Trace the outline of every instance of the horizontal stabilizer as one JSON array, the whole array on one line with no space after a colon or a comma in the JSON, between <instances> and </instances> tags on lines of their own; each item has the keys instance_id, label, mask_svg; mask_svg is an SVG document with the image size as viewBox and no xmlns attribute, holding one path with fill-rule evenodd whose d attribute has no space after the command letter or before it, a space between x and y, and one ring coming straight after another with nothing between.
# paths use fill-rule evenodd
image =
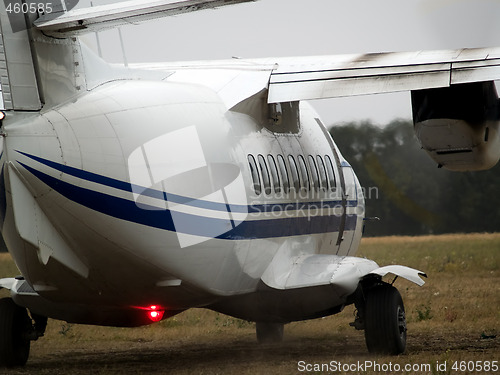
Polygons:
<instances>
[{"instance_id":1,"label":"horizontal stabilizer","mask_svg":"<svg viewBox=\"0 0 500 375\"><path fill-rule=\"evenodd\" d=\"M134 0L132 1L122 2L90 8L72 10L67 12L55 12L49 13L41 17L34 23L37 28L45 33L56 34L81 34L93 31L97 31L123 25L133 24L158 18L177 15L206 9L210 9L224 6L253 1L257 0L184 0L186 1L160 0L151 2L142 0Z\"/></svg>"}]
</instances>

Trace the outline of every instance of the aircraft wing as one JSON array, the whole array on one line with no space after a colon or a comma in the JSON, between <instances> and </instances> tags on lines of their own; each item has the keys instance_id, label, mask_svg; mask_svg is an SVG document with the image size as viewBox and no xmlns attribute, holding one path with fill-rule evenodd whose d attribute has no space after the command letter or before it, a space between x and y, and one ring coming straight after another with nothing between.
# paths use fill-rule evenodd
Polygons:
<instances>
[{"instance_id":1,"label":"aircraft wing","mask_svg":"<svg viewBox=\"0 0 500 375\"><path fill-rule=\"evenodd\" d=\"M170 0L159 0L153 1L134 0L130 1L81 9L76 9L65 12L55 12L48 13L38 19L34 23L37 28L46 33L53 34L69 34L73 35L102 30L128 24L133 24L157 18L176 15L205 9L209 9L246 2L255 1L257 0L186 0L182 1Z\"/></svg>"},{"instance_id":2,"label":"aircraft wing","mask_svg":"<svg viewBox=\"0 0 500 375\"><path fill-rule=\"evenodd\" d=\"M454 50L364 54L360 55L304 57L276 60L277 66L270 75L268 102L272 103L348 96L444 87L456 84L500 79L500 48L483 48Z\"/></svg>"},{"instance_id":3,"label":"aircraft wing","mask_svg":"<svg viewBox=\"0 0 500 375\"><path fill-rule=\"evenodd\" d=\"M269 103L316 99L444 87L454 84L500 79L500 48L473 49L344 55L280 58L193 63L186 64L183 68L197 68L242 69L261 70L260 75L269 74L267 85ZM140 0L134 0L125 2L82 9L74 9L67 12L54 12L44 15L33 23L38 29L48 34L67 35L80 34L153 19L206 9L247 2L257 0L158 0L151 2ZM182 67L177 64L177 69L167 66L166 70L176 70Z\"/></svg>"},{"instance_id":4,"label":"aircraft wing","mask_svg":"<svg viewBox=\"0 0 500 375\"><path fill-rule=\"evenodd\" d=\"M135 64L136 68L155 70L165 70L173 73L168 80L205 84L218 92L222 86L233 96L226 102L232 105L248 97L248 85L252 86L252 94L268 88L268 103L273 103L371 94L445 87L456 84L480 81L500 80L500 48L470 49L408 52L362 54L358 55L343 55L250 59L144 64ZM224 71L228 79L220 76L214 79L216 71ZM258 78L236 80L235 76L250 76Z\"/></svg>"}]
</instances>

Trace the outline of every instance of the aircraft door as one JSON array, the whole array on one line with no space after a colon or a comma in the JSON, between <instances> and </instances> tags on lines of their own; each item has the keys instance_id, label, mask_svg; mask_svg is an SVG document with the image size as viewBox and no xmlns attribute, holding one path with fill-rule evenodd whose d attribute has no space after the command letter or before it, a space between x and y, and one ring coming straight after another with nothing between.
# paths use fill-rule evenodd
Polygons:
<instances>
[{"instance_id":1,"label":"aircraft door","mask_svg":"<svg viewBox=\"0 0 500 375\"><path fill-rule=\"evenodd\" d=\"M334 209L331 214L337 228L337 233L334 233L335 240L332 244L334 248L334 253L338 255L348 255L354 252L357 247L355 242L361 238L362 219L360 220L358 216L359 209L358 205L364 206L363 196L357 179L349 163L344 159L326 128L319 118L314 118L321 129L325 138L328 143L328 154L324 156L324 161L329 181L329 189L333 188L333 192L329 193L329 200L335 203Z\"/></svg>"}]
</instances>

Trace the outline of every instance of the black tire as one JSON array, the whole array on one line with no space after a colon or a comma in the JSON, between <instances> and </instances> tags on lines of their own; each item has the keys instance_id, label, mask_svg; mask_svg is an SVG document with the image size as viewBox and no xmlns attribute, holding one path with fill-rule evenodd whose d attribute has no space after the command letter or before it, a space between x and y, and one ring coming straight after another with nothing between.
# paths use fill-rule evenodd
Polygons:
<instances>
[{"instance_id":1,"label":"black tire","mask_svg":"<svg viewBox=\"0 0 500 375\"><path fill-rule=\"evenodd\" d=\"M365 309L365 339L367 347L370 353L379 353L395 355L405 352L407 333L404 305L401 296L396 288L389 285L382 285L371 289L367 295Z\"/></svg>"},{"instance_id":2,"label":"black tire","mask_svg":"<svg viewBox=\"0 0 500 375\"><path fill-rule=\"evenodd\" d=\"M26 309L15 304L11 298L4 298L0 300L0 366L6 367L21 366L25 365L28 359L30 350L30 342L28 334L32 324L31 320L28 315Z\"/></svg>"},{"instance_id":3,"label":"black tire","mask_svg":"<svg viewBox=\"0 0 500 375\"><path fill-rule=\"evenodd\" d=\"M276 323L260 322L256 322L256 332L257 340L259 344L270 343L278 343L283 341L284 325L283 323Z\"/></svg>"}]
</instances>

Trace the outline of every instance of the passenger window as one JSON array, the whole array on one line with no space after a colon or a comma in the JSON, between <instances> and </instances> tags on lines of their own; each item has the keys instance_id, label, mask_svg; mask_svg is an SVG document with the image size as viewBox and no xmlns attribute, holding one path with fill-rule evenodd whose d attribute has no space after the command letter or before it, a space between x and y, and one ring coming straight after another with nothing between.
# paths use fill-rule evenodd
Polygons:
<instances>
[{"instance_id":1,"label":"passenger window","mask_svg":"<svg viewBox=\"0 0 500 375\"><path fill-rule=\"evenodd\" d=\"M269 154L267 157L270 171L271 172L272 182L275 194L276 193L280 193L281 191L281 187L280 180L275 160L273 156Z\"/></svg>"},{"instance_id":2,"label":"passenger window","mask_svg":"<svg viewBox=\"0 0 500 375\"><path fill-rule=\"evenodd\" d=\"M289 159L291 175L293 187L294 188L296 192L298 192L300 188L300 182L297 165L293 156L289 154Z\"/></svg>"},{"instance_id":3,"label":"passenger window","mask_svg":"<svg viewBox=\"0 0 500 375\"><path fill-rule=\"evenodd\" d=\"M271 189L270 178L266 162L263 156L259 154L258 157L259 164L261 172L263 184L264 186L264 192L267 196L271 194Z\"/></svg>"},{"instance_id":4,"label":"passenger window","mask_svg":"<svg viewBox=\"0 0 500 375\"><path fill-rule=\"evenodd\" d=\"M319 155L317 155L317 164L319 173L319 177L321 185L321 189L325 191L328 189L327 177L326 172L325 166L322 157Z\"/></svg>"},{"instance_id":5,"label":"passenger window","mask_svg":"<svg viewBox=\"0 0 500 375\"><path fill-rule=\"evenodd\" d=\"M329 156L327 155L325 155L325 161L327 170L329 187L331 191L335 191L336 189L336 182L335 175L333 167L333 165Z\"/></svg>"},{"instance_id":6,"label":"passenger window","mask_svg":"<svg viewBox=\"0 0 500 375\"><path fill-rule=\"evenodd\" d=\"M278 164L281 175L281 179L283 183L283 187L285 192L288 193L290 189L290 183L285 161L282 155L278 155L277 158L278 160Z\"/></svg>"},{"instance_id":7,"label":"passenger window","mask_svg":"<svg viewBox=\"0 0 500 375\"><path fill-rule=\"evenodd\" d=\"M252 156L254 155L248 155L248 160L251 173L253 182L253 187L254 191L257 196L261 194L261 187L259 175L256 162L254 157Z\"/></svg>"},{"instance_id":8,"label":"passenger window","mask_svg":"<svg viewBox=\"0 0 500 375\"><path fill-rule=\"evenodd\" d=\"M311 154L308 158L309 160L309 164L311 172L311 176L312 180L311 187L314 190L319 191L320 186L319 185L319 181L318 172L314 158Z\"/></svg>"},{"instance_id":9,"label":"passenger window","mask_svg":"<svg viewBox=\"0 0 500 375\"><path fill-rule=\"evenodd\" d=\"M297 157L299 158L299 163L301 174L303 184L302 187L304 187L307 191L310 188L309 177L307 169L304 158L301 154Z\"/></svg>"}]
</instances>

